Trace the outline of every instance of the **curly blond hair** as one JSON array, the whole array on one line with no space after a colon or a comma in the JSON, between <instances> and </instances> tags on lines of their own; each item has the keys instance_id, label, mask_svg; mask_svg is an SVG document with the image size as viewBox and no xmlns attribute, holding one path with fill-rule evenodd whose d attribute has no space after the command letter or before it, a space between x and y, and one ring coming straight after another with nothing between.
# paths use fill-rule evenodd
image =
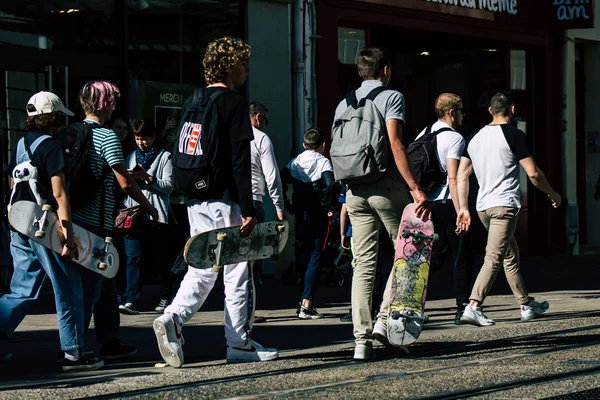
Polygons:
<instances>
[{"instance_id":1,"label":"curly blond hair","mask_svg":"<svg viewBox=\"0 0 600 400\"><path fill-rule=\"evenodd\" d=\"M205 79L208 84L212 84L224 81L225 77L232 67L240 61L246 61L250 58L251 47L241 39L229 37L224 37L215 40L209 44L206 51L203 59L204 73Z\"/></svg>"}]
</instances>

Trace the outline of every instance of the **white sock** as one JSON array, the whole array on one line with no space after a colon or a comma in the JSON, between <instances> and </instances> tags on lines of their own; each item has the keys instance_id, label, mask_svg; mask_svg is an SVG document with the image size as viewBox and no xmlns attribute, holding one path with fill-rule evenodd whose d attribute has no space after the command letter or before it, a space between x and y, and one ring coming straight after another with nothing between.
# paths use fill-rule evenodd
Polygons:
<instances>
[{"instance_id":1,"label":"white sock","mask_svg":"<svg viewBox=\"0 0 600 400\"><path fill-rule=\"evenodd\" d=\"M80 353L78 348L75 349L66 351L65 352L65 358L68 360L73 361L77 361L80 357Z\"/></svg>"}]
</instances>

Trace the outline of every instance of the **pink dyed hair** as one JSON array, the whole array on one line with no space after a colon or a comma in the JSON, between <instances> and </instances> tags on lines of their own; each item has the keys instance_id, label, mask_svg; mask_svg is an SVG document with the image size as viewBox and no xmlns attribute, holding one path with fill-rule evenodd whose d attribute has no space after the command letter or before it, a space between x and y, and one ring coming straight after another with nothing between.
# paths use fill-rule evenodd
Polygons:
<instances>
[{"instance_id":1,"label":"pink dyed hair","mask_svg":"<svg viewBox=\"0 0 600 400\"><path fill-rule=\"evenodd\" d=\"M101 111L115 111L116 101L120 96L119 88L114 84L108 81L89 81L81 89L79 95L79 101L85 113L88 114L92 113L95 114Z\"/></svg>"}]
</instances>

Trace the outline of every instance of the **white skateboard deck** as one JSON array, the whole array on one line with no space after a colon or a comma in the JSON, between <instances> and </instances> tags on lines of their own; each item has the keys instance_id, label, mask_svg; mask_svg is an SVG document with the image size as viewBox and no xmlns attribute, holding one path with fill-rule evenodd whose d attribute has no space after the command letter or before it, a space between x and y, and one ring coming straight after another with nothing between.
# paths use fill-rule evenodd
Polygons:
<instances>
[{"instance_id":1,"label":"white skateboard deck","mask_svg":"<svg viewBox=\"0 0 600 400\"><path fill-rule=\"evenodd\" d=\"M36 242L53 251L61 253L63 245L60 239L62 233L57 216L51 211L46 212L37 203L28 201L18 201L12 205L8 216L10 225L17 231L27 236ZM79 258L72 260L82 266L107 278L112 278L117 274L119 266L119 256L117 250L112 243L112 239L99 237L77 225L73 223L73 229L75 237L75 242L79 252Z\"/></svg>"}]
</instances>

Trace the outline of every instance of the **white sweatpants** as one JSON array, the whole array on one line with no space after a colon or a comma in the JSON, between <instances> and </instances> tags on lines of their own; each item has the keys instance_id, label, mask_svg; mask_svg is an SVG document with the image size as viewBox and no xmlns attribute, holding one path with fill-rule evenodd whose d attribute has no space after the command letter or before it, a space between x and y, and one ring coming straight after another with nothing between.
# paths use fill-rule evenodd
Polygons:
<instances>
[{"instance_id":1,"label":"white sweatpants","mask_svg":"<svg viewBox=\"0 0 600 400\"><path fill-rule=\"evenodd\" d=\"M225 296L225 316L224 321L226 342L229 347L243 346L250 335L254 319L255 297L254 283L252 279L251 265L247 262L242 262L237 264L224 265L223 270L223 276ZM171 305L166 308L165 312L177 314L184 323L190 320L203 304L214 286L219 274L211 269L199 269L188 266L188 270ZM239 206L226 200L188 202L188 213L191 236L211 230L242 224L241 212Z\"/></svg>"}]
</instances>

